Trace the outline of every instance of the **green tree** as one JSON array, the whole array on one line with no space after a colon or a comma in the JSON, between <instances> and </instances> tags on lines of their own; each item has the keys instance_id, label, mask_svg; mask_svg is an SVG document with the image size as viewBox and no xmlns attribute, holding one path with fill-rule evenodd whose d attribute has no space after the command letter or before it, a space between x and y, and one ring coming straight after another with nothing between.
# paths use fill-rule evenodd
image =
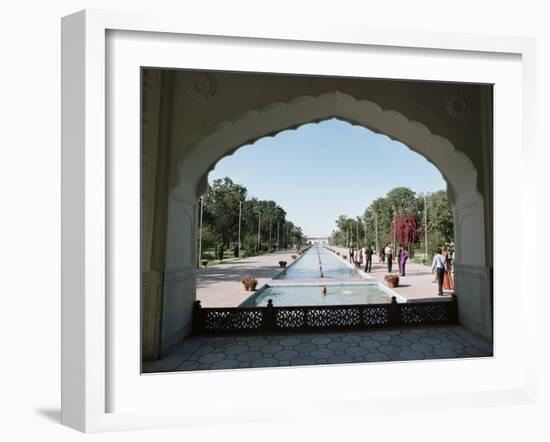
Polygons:
<instances>
[{"instance_id":1,"label":"green tree","mask_svg":"<svg viewBox=\"0 0 550 442\"><path fill-rule=\"evenodd\" d=\"M427 197L428 209L428 234L433 231L441 237L442 242L452 242L454 239L454 216L452 207L447 198L445 191L441 190L430 194Z\"/></svg>"},{"instance_id":2,"label":"green tree","mask_svg":"<svg viewBox=\"0 0 550 442\"><path fill-rule=\"evenodd\" d=\"M223 257L223 250L229 247L231 243L237 240L238 232L239 202L245 200L247 192L245 187L235 183L231 179L227 178L214 180L212 184L208 187L203 199L204 208L203 211L203 223L209 226L217 240L218 256Z\"/></svg>"},{"instance_id":3,"label":"green tree","mask_svg":"<svg viewBox=\"0 0 550 442\"><path fill-rule=\"evenodd\" d=\"M389 191L386 196L375 199L364 211L362 217L350 218L342 214L335 220L336 228L330 236L330 243L348 248L351 242L354 246L365 244L365 226L366 228L366 242L376 244L381 247L388 242L393 242L393 224L394 218L405 217L413 217L418 227L418 233L423 239L424 229L424 200L423 195L417 195L410 189L406 187L398 187ZM445 191L438 191L428 195L428 228L430 241L451 242L454 234L453 210L447 199ZM357 228L359 228L359 237L357 237Z\"/></svg>"}]
</instances>

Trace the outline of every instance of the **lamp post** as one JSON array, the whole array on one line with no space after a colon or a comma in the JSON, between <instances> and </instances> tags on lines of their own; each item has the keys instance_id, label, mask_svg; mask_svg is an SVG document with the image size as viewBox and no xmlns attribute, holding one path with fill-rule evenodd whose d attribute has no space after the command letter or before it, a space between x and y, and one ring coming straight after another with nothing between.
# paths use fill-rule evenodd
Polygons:
<instances>
[{"instance_id":1,"label":"lamp post","mask_svg":"<svg viewBox=\"0 0 550 442\"><path fill-rule=\"evenodd\" d=\"M395 255L395 250L397 246L396 243L396 209L394 205L393 210L393 239L394 257Z\"/></svg>"},{"instance_id":2,"label":"lamp post","mask_svg":"<svg viewBox=\"0 0 550 442\"><path fill-rule=\"evenodd\" d=\"M261 240L260 236L261 218L261 213L259 210L258 215L258 233L257 246L257 250L258 254L260 252Z\"/></svg>"},{"instance_id":3,"label":"lamp post","mask_svg":"<svg viewBox=\"0 0 550 442\"><path fill-rule=\"evenodd\" d=\"M199 239L199 247L198 260L197 264L200 269L200 264L202 256L202 234L203 214L203 208L204 206L203 197L200 197L200 210Z\"/></svg>"},{"instance_id":4,"label":"lamp post","mask_svg":"<svg viewBox=\"0 0 550 442\"><path fill-rule=\"evenodd\" d=\"M367 219L365 215L364 220L364 246L366 247L368 246L367 241Z\"/></svg>"},{"instance_id":5,"label":"lamp post","mask_svg":"<svg viewBox=\"0 0 550 442\"><path fill-rule=\"evenodd\" d=\"M425 259L427 263L428 261L428 235L427 214L427 202L426 193L424 193L424 215L425 241Z\"/></svg>"},{"instance_id":6,"label":"lamp post","mask_svg":"<svg viewBox=\"0 0 550 442\"><path fill-rule=\"evenodd\" d=\"M239 204L239 217L238 236L238 258L240 258L241 254L240 255L241 249L241 229L242 209L242 202L240 199Z\"/></svg>"},{"instance_id":7,"label":"lamp post","mask_svg":"<svg viewBox=\"0 0 550 442\"><path fill-rule=\"evenodd\" d=\"M375 224L375 243L377 252L380 252L378 242L378 236L377 219L377 212L374 212Z\"/></svg>"}]
</instances>

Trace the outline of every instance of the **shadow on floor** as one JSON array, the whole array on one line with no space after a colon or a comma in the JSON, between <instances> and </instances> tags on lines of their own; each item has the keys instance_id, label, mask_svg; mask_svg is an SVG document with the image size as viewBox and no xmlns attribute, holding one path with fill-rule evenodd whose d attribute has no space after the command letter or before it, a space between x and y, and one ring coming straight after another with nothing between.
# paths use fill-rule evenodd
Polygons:
<instances>
[{"instance_id":1,"label":"shadow on floor","mask_svg":"<svg viewBox=\"0 0 550 442\"><path fill-rule=\"evenodd\" d=\"M61 423L61 410L57 408L42 408L38 409L35 409L36 414L37 414L45 418L45 419L55 423Z\"/></svg>"}]
</instances>

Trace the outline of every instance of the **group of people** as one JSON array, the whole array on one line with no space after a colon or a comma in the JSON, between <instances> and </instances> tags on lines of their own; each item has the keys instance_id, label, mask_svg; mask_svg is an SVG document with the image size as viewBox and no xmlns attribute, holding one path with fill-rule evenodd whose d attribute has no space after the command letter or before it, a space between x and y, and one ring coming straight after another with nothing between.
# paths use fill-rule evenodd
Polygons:
<instances>
[{"instance_id":1,"label":"group of people","mask_svg":"<svg viewBox=\"0 0 550 442\"><path fill-rule=\"evenodd\" d=\"M378 255L379 259L379 263L383 264L387 262L387 269L388 273L392 273L393 263L394 259L396 259L399 266L399 272L400 276L405 276L406 264L410 254L406 247L402 245L400 245L397 255L394 256L394 251L393 247L391 243L387 243L380 251Z\"/></svg>"},{"instance_id":2,"label":"group of people","mask_svg":"<svg viewBox=\"0 0 550 442\"><path fill-rule=\"evenodd\" d=\"M370 244L365 247L360 248L356 249L350 247L349 252L349 257L350 263L354 264L358 267L364 267L364 272L371 272L372 262L372 257L374 252Z\"/></svg>"},{"instance_id":3,"label":"group of people","mask_svg":"<svg viewBox=\"0 0 550 442\"><path fill-rule=\"evenodd\" d=\"M450 252L447 248L439 247L436 251L432 264L432 271L434 275L434 282L438 282L438 295L443 296L443 289L450 290L454 290L454 282L452 274L452 268ZM393 262L395 258L399 266L399 276L406 276L406 264L409 257L410 253L405 246L401 245L395 257L392 243L388 243L378 252L379 264L387 263L387 269L388 273L392 273ZM371 243L365 247L355 249L350 246L349 253L349 262L359 267L364 267L365 272L371 272L372 268L372 257L374 253Z\"/></svg>"},{"instance_id":4,"label":"group of people","mask_svg":"<svg viewBox=\"0 0 550 442\"><path fill-rule=\"evenodd\" d=\"M374 251L371 243L365 247L356 249L352 248L349 249L349 257L350 263L354 264L358 267L364 267L365 272L371 272L372 264L372 258ZM379 263L383 263L387 262L387 267L388 273L391 273L393 265L394 253L391 243L387 243L384 247L381 248L378 255L379 259ZM405 270L407 259L411 256L407 249L407 248L401 245L397 255L397 260L399 267L399 272L400 276L405 276Z\"/></svg>"}]
</instances>

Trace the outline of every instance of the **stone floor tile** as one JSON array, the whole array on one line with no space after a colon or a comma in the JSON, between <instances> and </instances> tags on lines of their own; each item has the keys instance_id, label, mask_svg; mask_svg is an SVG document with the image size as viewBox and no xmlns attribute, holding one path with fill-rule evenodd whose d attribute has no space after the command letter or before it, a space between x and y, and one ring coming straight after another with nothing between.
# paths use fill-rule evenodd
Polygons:
<instances>
[{"instance_id":1,"label":"stone floor tile","mask_svg":"<svg viewBox=\"0 0 550 442\"><path fill-rule=\"evenodd\" d=\"M464 351L466 352L468 356L473 357L471 356L480 357L485 356L489 356L491 355L487 353L476 347L472 345L468 345L464 347Z\"/></svg>"},{"instance_id":2,"label":"stone floor tile","mask_svg":"<svg viewBox=\"0 0 550 442\"><path fill-rule=\"evenodd\" d=\"M377 350L381 353L390 355L391 354L397 354L401 351L400 347L390 344L383 344L379 346Z\"/></svg>"},{"instance_id":3,"label":"stone floor tile","mask_svg":"<svg viewBox=\"0 0 550 442\"><path fill-rule=\"evenodd\" d=\"M448 341L448 340L441 344L444 349L446 349L454 351L460 351L464 349L464 344L452 341Z\"/></svg>"},{"instance_id":4,"label":"stone floor tile","mask_svg":"<svg viewBox=\"0 0 550 442\"><path fill-rule=\"evenodd\" d=\"M196 361L184 361L183 363L179 365L176 369L178 371L187 371L196 370L199 366L200 364Z\"/></svg>"},{"instance_id":5,"label":"stone floor tile","mask_svg":"<svg viewBox=\"0 0 550 442\"><path fill-rule=\"evenodd\" d=\"M435 349L433 353L435 357L442 358L455 358L459 355L456 352L450 349Z\"/></svg>"},{"instance_id":6,"label":"stone floor tile","mask_svg":"<svg viewBox=\"0 0 550 442\"><path fill-rule=\"evenodd\" d=\"M284 350L274 354L274 356L277 360L281 361L286 360L290 360L299 356L299 352L292 350Z\"/></svg>"},{"instance_id":7,"label":"stone floor tile","mask_svg":"<svg viewBox=\"0 0 550 442\"><path fill-rule=\"evenodd\" d=\"M290 361L291 365L295 366L300 365L315 365L316 361L315 357L309 356L302 356L295 358Z\"/></svg>"},{"instance_id":8,"label":"stone floor tile","mask_svg":"<svg viewBox=\"0 0 550 442\"><path fill-rule=\"evenodd\" d=\"M261 366L307 365L337 363L390 361L467 357L491 356L492 349L489 343L459 326L443 327L429 327L383 330L350 331L345 333L319 333L291 335L241 336L200 336L194 337L177 346L175 350L160 361L146 362L142 365L144 373L157 372L228 369Z\"/></svg>"},{"instance_id":9,"label":"stone floor tile","mask_svg":"<svg viewBox=\"0 0 550 442\"><path fill-rule=\"evenodd\" d=\"M422 343L432 345L439 345L441 342L441 340L442 339L431 336L424 336L420 338L420 343Z\"/></svg>"},{"instance_id":10,"label":"stone floor tile","mask_svg":"<svg viewBox=\"0 0 550 442\"><path fill-rule=\"evenodd\" d=\"M404 360L417 360L424 359L424 357L423 353L415 351L401 351L399 354L400 358Z\"/></svg>"},{"instance_id":11,"label":"stone floor tile","mask_svg":"<svg viewBox=\"0 0 550 442\"><path fill-rule=\"evenodd\" d=\"M249 352L242 353L237 356L237 359L242 362L250 362L257 359L264 357L263 353L262 353L258 351L247 351Z\"/></svg>"},{"instance_id":12,"label":"stone floor tile","mask_svg":"<svg viewBox=\"0 0 550 442\"><path fill-rule=\"evenodd\" d=\"M391 340L391 336L387 334L379 333L374 333L370 338L376 341L389 341Z\"/></svg>"},{"instance_id":13,"label":"stone floor tile","mask_svg":"<svg viewBox=\"0 0 550 442\"><path fill-rule=\"evenodd\" d=\"M270 342L266 339L255 339L250 341L246 344L250 347L259 347L270 344L268 343Z\"/></svg>"},{"instance_id":14,"label":"stone floor tile","mask_svg":"<svg viewBox=\"0 0 550 442\"><path fill-rule=\"evenodd\" d=\"M450 334L447 339L450 341L465 344L467 343L467 340L460 336L455 334Z\"/></svg>"},{"instance_id":15,"label":"stone floor tile","mask_svg":"<svg viewBox=\"0 0 550 442\"><path fill-rule=\"evenodd\" d=\"M219 361L212 364L210 369L214 370L219 369L229 369L238 368L239 366L239 361L238 361L234 359L226 359Z\"/></svg>"},{"instance_id":16,"label":"stone floor tile","mask_svg":"<svg viewBox=\"0 0 550 442\"><path fill-rule=\"evenodd\" d=\"M207 354L219 351L220 350L216 348L211 346L206 345L201 347L193 353L193 356L198 356L199 358Z\"/></svg>"},{"instance_id":17,"label":"stone floor tile","mask_svg":"<svg viewBox=\"0 0 550 442\"><path fill-rule=\"evenodd\" d=\"M354 358L352 356L344 354L339 355L335 354L335 355L328 358L328 363L334 364L339 363L349 363L354 362Z\"/></svg>"},{"instance_id":18,"label":"stone floor tile","mask_svg":"<svg viewBox=\"0 0 550 442\"><path fill-rule=\"evenodd\" d=\"M361 341L361 337L360 337L356 335L350 335L343 337L342 340L343 341L350 344L357 343Z\"/></svg>"},{"instance_id":19,"label":"stone floor tile","mask_svg":"<svg viewBox=\"0 0 550 442\"><path fill-rule=\"evenodd\" d=\"M345 350L345 354L352 356L362 356L368 353L368 350L362 347L353 347Z\"/></svg>"},{"instance_id":20,"label":"stone floor tile","mask_svg":"<svg viewBox=\"0 0 550 442\"><path fill-rule=\"evenodd\" d=\"M272 354L277 352L283 350L283 346L279 344L270 344L259 347L259 349L262 353L266 353L266 354L270 353Z\"/></svg>"},{"instance_id":21,"label":"stone floor tile","mask_svg":"<svg viewBox=\"0 0 550 442\"><path fill-rule=\"evenodd\" d=\"M260 358L262 359L258 359L251 362L251 368L264 367L274 367L278 366L279 361L277 359L271 358Z\"/></svg>"},{"instance_id":22,"label":"stone floor tile","mask_svg":"<svg viewBox=\"0 0 550 442\"><path fill-rule=\"evenodd\" d=\"M295 337L287 337L281 340L280 339L280 344L284 346L293 346L301 343L302 341L299 339Z\"/></svg>"},{"instance_id":23,"label":"stone floor tile","mask_svg":"<svg viewBox=\"0 0 550 442\"><path fill-rule=\"evenodd\" d=\"M242 344L231 345L226 348L223 350L226 354L231 355L235 355L243 353L247 351L249 351L249 347L247 345L240 343Z\"/></svg>"},{"instance_id":24,"label":"stone floor tile","mask_svg":"<svg viewBox=\"0 0 550 442\"><path fill-rule=\"evenodd\" d=\"M410 346L411 350L415 351L424 352L429 352L434 350L434 348L432 345L421 343L415 343Z\"/></svg>"},{"instance_id":25,"label":"stone floor tile","mask_svg":"<svg viewBox=\"0 0 550 442\"><path fill-rule=\"evenodd\" d=\"M390 344L395 345L401 347L410 345L413 343L408 339L407 339L397 336L393 336L389 342Z\"/></svg>"},{"instance_id":26,"label":"stone floor tile","mask_svg":"<svg viewBox=\"0 0 550 442\"><path fill-rule=\"evenodd\" d=\"M220 361L226 357L227 356L223 353L219 352L213 352L200 357L198 361L202 364L209 364Z\"/></svg>"},{"instance_id":27,"label":"stone floor tile","mask_svg":"<svg viewBox=\"0 0 550 442\"><path fill-rule=\"evenodd\" d=\"M444 339L442 338L447 338L448 333L441 329L437 328L433 329L428 329L428 336L439 338Z\"/></svg>"},{"instance_id":28,"label":"stone floor tile","mask_svg":"<svg viewBox=\"0 0 550 442\"><path fill-rule=\"evenodd\" d=\"M257 339L257 337L253 336L239 336L235 337L235 340L239 342L248 342Z\"/></svg>"},{"instance_id":29,"label":"stone floor tile","mask_svg":"<svg viewBox=\"0 0 550 442\"><path fill-rule=\"evenodd\" d=\"M329 349L336 350L343 350L348 348L349 346L349 344L344 342L333 342L329 344L327 344L327 348Z\"/></svg>"},{"instance_id":30,"label":"stone floor tile","mask_svg":"<svg viewBox=\"0 0 550 442\"><path fill-rule=\"evenodd\" d=\"M332 350L326 349L318 349L311 352L311 356L312 356L316 358L327 358L334 355L334 353Z\"/></svg>"},{"instance_id":31,"label":"stone floor tile","mask_svg":"<svg viewBox=\"0 0 550 442\"><path fill-rule=\"evenodd\" d=\"M310 352L316 349L316 345L312 343L300 343L302 344L295 345L294 348L296 351L303 352Z\"/></svg>"},{"instance_id":32,"label":"stone floor tile","mask_svg":"<svg viewBox=\"0 0 550 442\"><path fill-rule=\"evenodd\" d=\"M364 337L361 342L360 341L359 346L367 349L371 349L379 347L381 345L379 341L375 341L370 339L365 339Z\"/></svg>"},{"instance_id":33,"label":"stone floor tile","mask_svg":"<svg viewBox=\"0 0 550 442\"><path fill-rule=\"evenodd\" d=\"M372 352L374 353L369 353L363 356L364 361L367 362L375 362L388 361L390 357L386 354L381 353L377 352Z\"/></svg>"},{"instance_id":34,"label":"stone floor tile","mask_svg":"<svg viewBox=\"0 0 550 442\"><path fill-rule=\"evenodd\" d=\"M324 345L328 344L332 341L330 337L322 336L317 337L313 338L311 342L314 344L319 345Z\"/></svg>"}]
</instances>

